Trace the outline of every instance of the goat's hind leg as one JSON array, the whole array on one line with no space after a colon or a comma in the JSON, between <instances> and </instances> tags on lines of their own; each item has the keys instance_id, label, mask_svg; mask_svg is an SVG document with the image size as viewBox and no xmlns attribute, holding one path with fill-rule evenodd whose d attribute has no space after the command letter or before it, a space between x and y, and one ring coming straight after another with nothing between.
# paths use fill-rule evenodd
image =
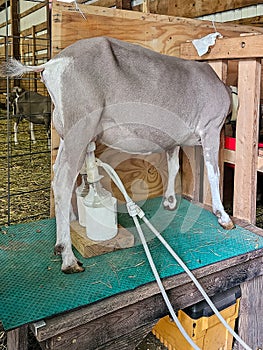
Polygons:
<instances>
[{"instance_id":1,"label":"goat's hind leg","mask_svg":"<svg viewBox=\"0 0 263 350\"><path fill-rule=\"evenodd\" d=\"M202 139L203 152L204 156L204 160L206 165L208 177L210 185L211 192L212 198L212 206L214 214L218 217L218 221L221 226L225 229L231 229L235 227L235 226L229 216L225 211L220 197L219 184L220 174L218 164L218 155L219 151L220 135L216 129L213 134Z\"/></svg>"},{"instance_id":2,"label":"goat's hind leg","mask_svg":"<svg viewBox=\"0 0 263 350\"><path fill-rule=\"evenodd\" d=\"M170 210L174 210L176 207L175 187L175 179L179 169L179 154L180 146L175 146L173 149L166 151L167 162L168 168L168 181L166 190L164 196L163 205L165 209Z\"/></svg>"},{"instance_id":3,"label":"goat's hind leg","mask_svg":"<svg viewBox=\"0 0 263 350\"><path fill-rule=\"evenodd\" d=\"M55 248L55 254L58 254L62 256L62 271L65 273L75 273L85 271L81 264L74 255L72 248L70 234L70 209L72 192L78 172L78 164L71 164L72 167L69 167L63 146L63 140L60 145L56 162L54 166L54 177L53 186L55 201L56 216L57 238Z\"/></svg>"}]
</instances>

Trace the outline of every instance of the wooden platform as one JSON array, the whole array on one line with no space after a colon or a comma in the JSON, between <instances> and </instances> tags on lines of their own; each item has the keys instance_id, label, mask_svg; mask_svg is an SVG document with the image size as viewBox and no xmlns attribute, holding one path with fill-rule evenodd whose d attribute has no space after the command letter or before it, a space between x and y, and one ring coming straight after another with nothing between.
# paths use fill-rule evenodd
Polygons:
<instances>
[{"instance_id":1,"label":"wooden platform","mask_svg":"<svg viewBox=\"0 0 263 350\"><path fill-rule=\"evenodd\" d=\"M66 314L45 320L46 325L38 330L37 338L43 349L96 350L118 350L122 349L133 350L151 330L153 325L162 317L168 314L166 307L160 294L156 283L150 283L134 290L111 297L100 302ZM258 288L263 286L263 249L238 256L195 270L195 275L207 292L211 296L241 284L242 291L239 333L252 348L261 348L263 343L263 336L261 331L263 326L263 309ZM185 273L173 278L167 278L163 281L173 306L177 310L199 302L202 298L196 288ZM258 234L263 235L263 231L251 225L247 225L237 220L235 221ZM34 324L30 324L31 329L35 332ZM253 323L253 329L246 326Z\"/></svg>"},{"instance_id":2,"label":"wooden platform","mask_svg":"<svg viewBox=\"0 0 263 350\"><path fill-rule=\"evenodd\" d=\"M155 282L150 282L117 294L82 307L65 312L52 317L45 317L40 328L38 328L39 323L31 322L30 327L35 334L43 349L84 350L106 350L133 349L151 329L158 319L165 316L168 312ZM263 282L263 248L257 247L257 236L249 236L245 239L253 241L254 250L226 259L195 269L194 273L206 291L211 296L241 284L242 294L239 333L253 349L262 347L263 342L262 327L263 327L261 293ZM163 282L175 310L181 309L201 301L202 297L184 272L176 275L163 278ZM27 350L25 338L27 327L24 325L8 332L9 348L13 350ZM236 220L238 224L263 237L263 231L251 225L247 225ZM195 245L186 252L186 256L194 256L193 252L201 248ZM212 251L207 245L206 250L208 255L216 255L219 251ZM82 278L86 275L80 274L78 280L81 285ZM72 276L66 277L69 284ZM188 240L193 241L189 235ZM80 293L84 292L80 288ZM163 263L167 265L167 261Z\"/></svg>"}]
</instances>

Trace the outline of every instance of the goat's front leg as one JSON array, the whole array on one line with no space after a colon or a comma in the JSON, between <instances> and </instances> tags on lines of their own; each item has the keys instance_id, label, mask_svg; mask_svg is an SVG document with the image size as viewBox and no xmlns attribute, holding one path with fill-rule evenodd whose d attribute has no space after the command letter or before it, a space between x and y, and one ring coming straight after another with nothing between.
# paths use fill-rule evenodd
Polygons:
<instances>
[{"instance_id":1,"label":"goat's front leg","mask_svg":"<svg viewBox=\"0 0 263 350\"><path fill-rule=\"evenodd\" d=\"M62 271L66 273L75 273L84 271L84 269L73 253L70 235L70 211L72 191L78 172L78 164L73 164L69 167L63 146L63 141L60 146L56 162L54 166L54 174L53 186L55 202L57 233L57 237L55 249L55 253L62 256Z\"/></svg>"},{"instance_id":2,"label":"goat's front leg","mask_svg":"<svg viewBox=\"0 0 263 350\"><path fill-rule=\"evenodd\" d=\"M18 140L17 136L18 132L18 123L16 120L14 123L14 142L16 146L18 144Z\"/></svg>"},{"instance_id":3,"label":"goat's front leg","mask_svg":"<svg viewBox=\"0 0 263 350\"><path fill-rule=\"evenodd\" d=\"M174 190L175 184L175 179L179 169L179 154L180 146L175 146L174 148L168 151L166 151L168 170L168 181L166 191L165 190L163 205L165 209L170 210L174 210L176 207L175 188Z\"/></svg>"},{"instance_id":4,"label":"goat's front leg","mask_svg":"<svg viewBox=\"0 0 263 350\"><path fill-rule=\"evenodd\" d=\"M211 136L203 138L202 142L204 158L207 170L208 178L210 185L211 192L212 198L212 206L214 214L218 217L218 221L221 226L225 229L231 229L235 227L235 226L229 216L225 211L220 197L219 184L220 174L218 164L218 155L220 139L220 135L217 129L213 131L215 132L209 135Z\"/></svg>"},{"instance_id":5,"label":"goat's front leg","mask_svg":"<svg viewBox=\"0 0 263 350\"><path fill-rule=\"evenodd\" d=\"M34 131L34 126L32 122L29 123L30 137L31 140L35 145L36 141Z\"/></svg>"}]
</instances>

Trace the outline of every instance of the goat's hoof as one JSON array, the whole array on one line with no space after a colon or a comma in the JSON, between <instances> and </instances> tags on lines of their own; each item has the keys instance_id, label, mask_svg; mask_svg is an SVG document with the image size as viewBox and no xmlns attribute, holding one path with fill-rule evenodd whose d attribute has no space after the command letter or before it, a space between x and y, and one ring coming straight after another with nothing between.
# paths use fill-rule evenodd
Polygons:
<instances>
[{"instance_id":1,"label":"goat's hoof","mask_svg":"<svg viewBox=\"0 0 263 350\"><path fill-rule=\"evenodd\" d=\"M64 249L64 245L62 244L57 244L54 249L54 254L57 255L61 255Z\"/></svg>"},{"instance_id":2,"label":"goat's hoof","mask_svg":"<svg viewBox=\"0 0 263 350\"><path fill-rule=\"evenodd\" d=\"M80 261L76 261L76 263L74 265L68 266L64 268L62 268L62 272L64 272L66 274L79 273L84 271L85 269L85 268L81 266L83 265Z\"/></svg>"},{"instance_id":3,"label":"goat's hoof","mask_svg":"<svg viewBox=\"0 0 263 350\"><path fill-rule=\"evenodd\" d=\"M221 222L219 220L220 225L226 230L230 230L235 228L235 225L232 221L233 220L228 221L227 223Z\"/></svg>"},{"instance_id":4,"label":"goat's hoof","mask_svg":"<svg viewBox=\"0 0 263 350\"><path fill-rule=\"evenodd\" d=\"M167 199L166 196L163 201L163 206L165 210L169 210L172 211L176 209L176 201L175 197L171 196L170 195Z\"/></svg>"}]
</instances>

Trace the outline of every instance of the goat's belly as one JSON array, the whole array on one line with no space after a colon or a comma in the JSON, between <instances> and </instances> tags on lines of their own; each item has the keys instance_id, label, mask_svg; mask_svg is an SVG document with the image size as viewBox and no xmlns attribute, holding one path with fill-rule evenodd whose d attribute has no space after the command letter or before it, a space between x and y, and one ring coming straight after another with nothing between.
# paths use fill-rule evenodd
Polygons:
<instances>
[{"instance_id":1,"label":"goat's belly","mask_svg":"<svg viewBox=\"0 0 263 350\"><path fill-rule=\"evenodd\" d=\"M172 148L176 145L200 145L200 137L193 132L184 120L179 116L171 112L157 106L132 103L127 103L107 107L103 112L101 120L100 138L101 142L113 148L132 153L142 153L144 154L157 152L161 152Z\"/></svg>"}]
</instances>

